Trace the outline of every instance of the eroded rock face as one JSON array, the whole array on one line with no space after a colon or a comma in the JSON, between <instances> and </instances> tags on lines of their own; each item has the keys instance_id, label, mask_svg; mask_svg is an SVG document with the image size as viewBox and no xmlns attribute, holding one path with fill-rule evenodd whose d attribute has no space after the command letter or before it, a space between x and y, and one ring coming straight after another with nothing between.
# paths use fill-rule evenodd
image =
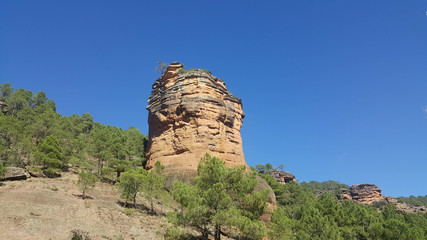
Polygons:
<instances>
[{"instance_id":1,"label":"eroded rock face","mask_svg":"<svg viewBox=\"0 0 427 240\"><path fill-rule=\"evenodd\" d=\"M350 188L349 194L343 196L348 198L351 197L351 199L360 203L367 204L372 204L373 202L386 200L385 199L386 197L381 194L381 189L376 186L377 185L371 184L360 184L356 185L352 185Z\"/></svg>"},{"instance_id":2,"label":"eroded rock face","mask_svg":"<svg viewBox=\"0 0 427 240\"><path fill-rule=\"evenodd\" d=\"M147 156L147 169L151 169L158 160L165 166L165 172L168 177L167 184L171 184L175 180L187 181L197 174L197 166L201 158L206 152L225 161L227 166L246 165L243 152L240 132L244 115L241 100L229 92L224 82L220 79L215 77L209 71L196 69L185 72L182 64L172 63L161 77L154 82L152 93L148 100L149 142Z\"/></svg>"},{"instance_id":3,"label":"eroded rock face","mask_svg":"<svg viewBox=\"0 0 427 240\"><path fill-rule=\"evenodd\" d=\"M288 172L280 171L273 171L272 173L271 171L271 176L277 181L281 184L285 184L291 181L297 181L297 180L294 175Z\"/></svg>"}]
</instances>

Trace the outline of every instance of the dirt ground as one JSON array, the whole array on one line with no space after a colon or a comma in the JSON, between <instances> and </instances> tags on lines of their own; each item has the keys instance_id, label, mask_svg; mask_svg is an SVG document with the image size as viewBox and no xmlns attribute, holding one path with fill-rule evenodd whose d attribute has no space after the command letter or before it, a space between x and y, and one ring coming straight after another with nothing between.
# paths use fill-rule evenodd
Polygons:
<instances>
[{"instance_id":1,"label":"dirt ground","mask_svg":"<svg viewBox=\"0 0 427 240\"><path fill-rule=\"evenodd\" d=\"M112 240L139 239L143 240L162 239L165 228L169 225L165 217L147 215L143 210L126 209L119 204L120 195L114 187L106 183L97 183L95 188L87 194L92 198L84 200L80 197L81 193L76 183L78 178L76 174L64 173L62 177L56 179L40 178L30 178L24 181L12 181L0 182L0 239L39 240L45 240L50 239L54 240L71 239L73 230L82 230L88 233L91 239L107 239Z\"/></svg>"}]
</instances>

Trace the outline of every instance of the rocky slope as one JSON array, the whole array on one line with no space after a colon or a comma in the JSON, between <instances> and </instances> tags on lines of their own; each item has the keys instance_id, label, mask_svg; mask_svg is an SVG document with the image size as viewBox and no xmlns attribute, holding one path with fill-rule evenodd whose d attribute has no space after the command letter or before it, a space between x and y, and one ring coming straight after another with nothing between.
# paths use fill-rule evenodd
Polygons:
<instances>
[{"instance_id":1,"label":"rocky slope","mask_svg":"<svg viewBox=\"0 0 427 240\"><path fill-rule=\"evenodd\" d=\"M246 165L244 157L240 132L244 115L241 100L229 92L223 80L215 77L209 72L205 70L196 69L188 71L183 71L183 65L178 63L172 63L161 77L154 82L152 93L148 100L149 142L147 156L147 168L151 169L158 160L165 166L165 172L168 177L168 185L177 179L186 181L196 174L197 166L202 156L207 152L225 161L227 166Z\"/></svg>"}]
</instances>

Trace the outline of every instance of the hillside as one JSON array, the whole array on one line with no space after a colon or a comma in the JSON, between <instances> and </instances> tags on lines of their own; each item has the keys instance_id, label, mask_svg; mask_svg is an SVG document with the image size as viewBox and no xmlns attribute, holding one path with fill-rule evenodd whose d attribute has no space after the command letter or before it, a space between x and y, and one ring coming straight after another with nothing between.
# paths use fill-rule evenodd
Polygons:
<instances>
[{"instance_id":1,"label":"hillside","mask_svg":"<svg viewBox=\"0 0 427 240\"><path fill-rule=\"evenodd\" d=\"M25 181L9 181L1 182L0 191L0 209L0 239L18 239L35 240L58 239L71 239L73 230L81 230L87 232L91 239L161 239L168 224L164 216L149 215L143 210L126 209L120 203L120 193L110 184L98 182L93 190L89 192L90 198L84 200L80 197L81 192L76 184L78 178L76 174L70 173L63 173L61 178L31 178Z\"/></svg>"}]
</instances>

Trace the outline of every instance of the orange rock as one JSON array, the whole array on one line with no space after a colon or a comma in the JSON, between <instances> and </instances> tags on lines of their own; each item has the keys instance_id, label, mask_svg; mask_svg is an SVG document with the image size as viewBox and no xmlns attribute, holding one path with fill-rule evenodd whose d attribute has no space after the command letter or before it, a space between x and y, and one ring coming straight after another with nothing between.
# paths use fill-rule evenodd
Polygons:
<instances>
[{"instance_id":1,"label":"orange rock","mask_svg":"<svg viewBox=\"0 0 427 240\"><path fill-rule=\"evenodd\" d=\"M371 204L374 202L378 201L382 201L386 199L386 197L381 194L381 189L376 186L377 185L371 184L360 184L356 185L352 185L350 189L350 193L352 200L356 201L363 204Z\"/></svg>"},{"instance_id":2,"label":"orange rock","mask_svg":"<svg viewBox=\"0 0 427 240\"><path fill-rule=\"evenodd\" d=\"M227 166L246 165L244 157L240 132L244 116L241 100L229 92L224 82L220 79L215 77L209 72L205 70L196 69L188 71L183 71L183 65L178 63L172 63L161 77L154 82L152 93L148 101L149 142L147 156L147 169L151 169L158 160L165 166L165 172L168 177L167 185L171 185L176 180L188 182L197 174L197 167L201 158L206 152L225 161Z\"/></svg>"}]
</instances>

